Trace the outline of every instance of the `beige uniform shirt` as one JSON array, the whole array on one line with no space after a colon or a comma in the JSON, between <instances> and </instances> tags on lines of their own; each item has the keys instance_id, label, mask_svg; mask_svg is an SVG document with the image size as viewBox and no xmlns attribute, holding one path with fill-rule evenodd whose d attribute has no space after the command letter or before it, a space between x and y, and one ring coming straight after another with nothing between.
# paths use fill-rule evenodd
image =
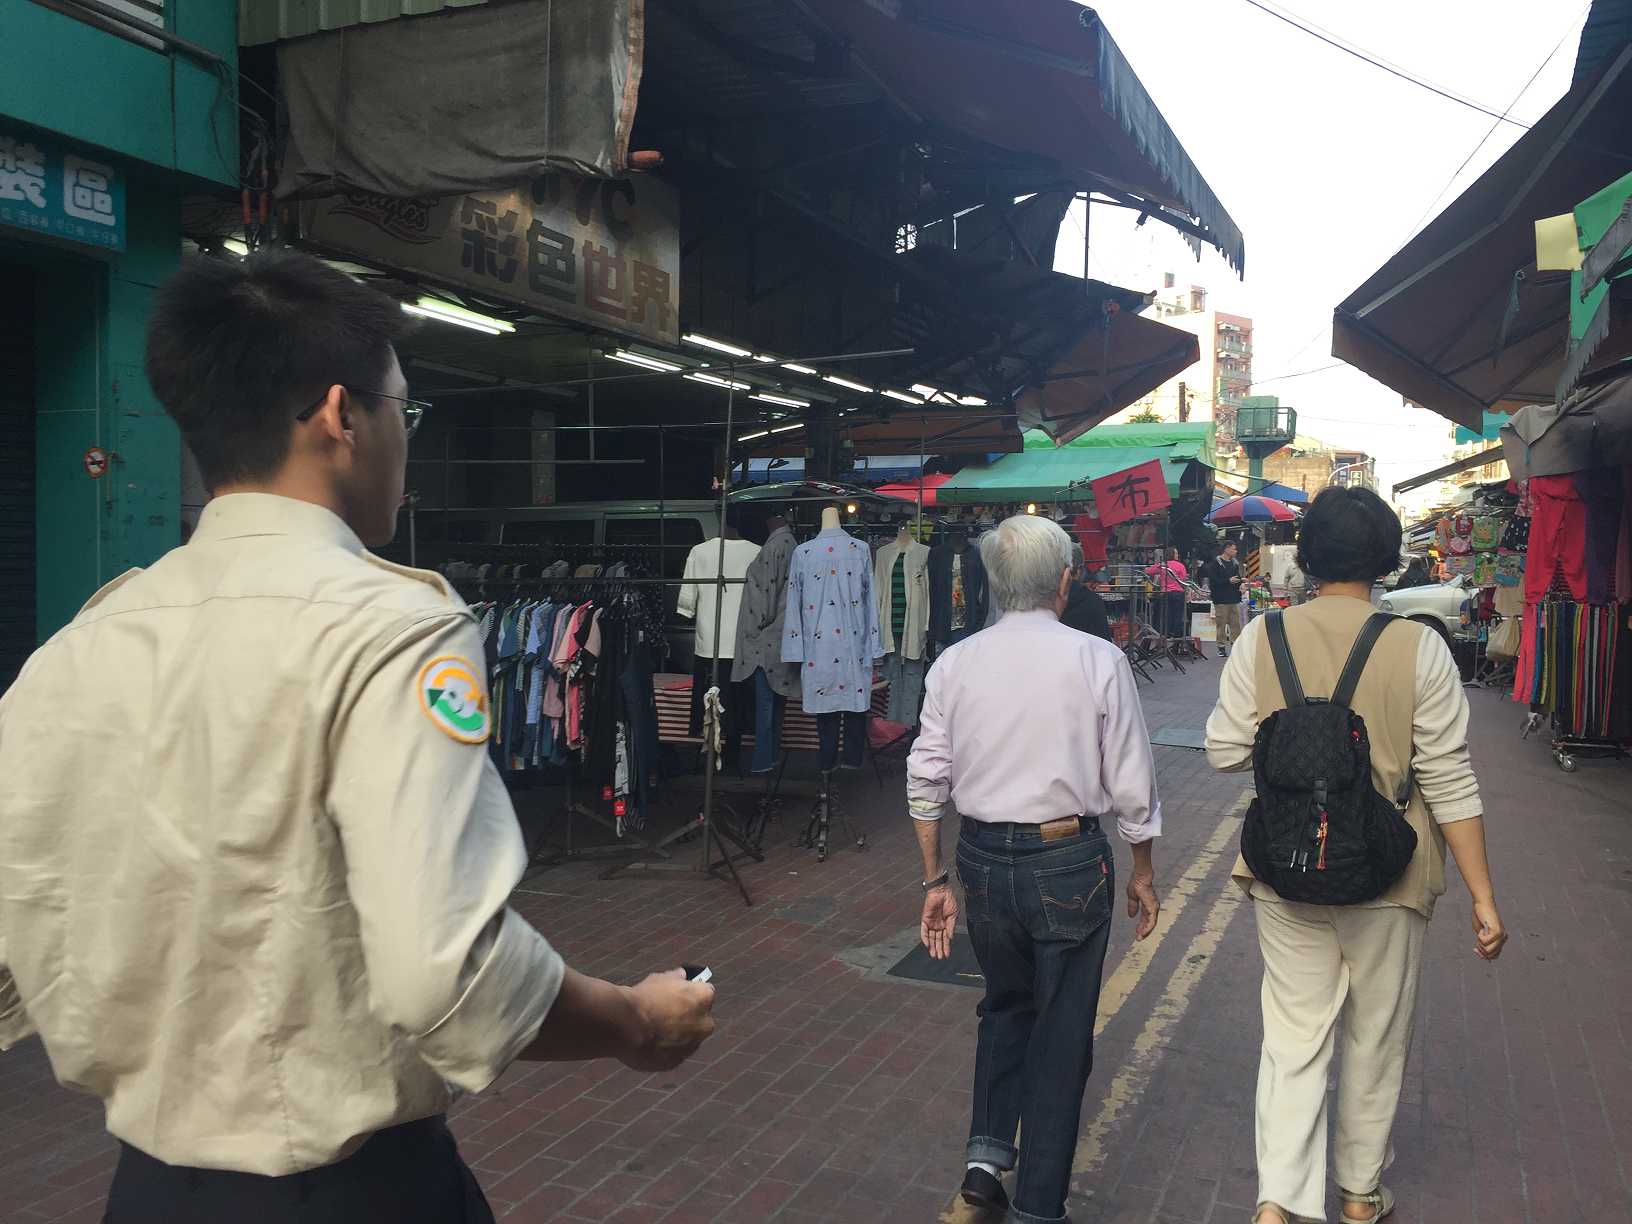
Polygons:
<instances>
[{"instance_id":1,"label":"beige uniform shirt","mask_svg":"<svg viewBox=\"0 0 1632 1224\"><path fill-rule=\"evenodd\" d=\"M0 709L0 1050L38 1031L62 1083L102 1097L111 1133L167 1163L282 1175L335 1162L378 1130L445 1110L452 1086L474 1091L489 1085L535 1036L563 980L563 961L506 903L526 860L510 799L485 750L489 719L482 650L473 616L437 576L394 567L370 555L342 521L318 506L268 495L233 495L210 503L190 544L114 582L31 658Z\"/></svg>"}]
</instances>

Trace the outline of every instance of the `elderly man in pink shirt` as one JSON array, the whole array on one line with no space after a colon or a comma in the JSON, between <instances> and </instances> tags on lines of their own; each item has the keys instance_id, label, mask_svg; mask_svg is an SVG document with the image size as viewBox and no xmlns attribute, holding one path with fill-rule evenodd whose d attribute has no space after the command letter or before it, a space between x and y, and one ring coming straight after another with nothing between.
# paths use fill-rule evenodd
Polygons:
<instances>
[{"instance_id":1,"label":"elderly man in pink shirt","mask_svg":"<svg viewBox=\"0 0 1632 1224\"><path fill-rule=\"evenodd\" d=\"M1100 822L1113 820L1134 853L1126 905L1141 940L1155 928L1159 912L1150 847L1162 826L1149 738L1129 664L1112 644L1060 624L1071 581L1069 537L1042 517L1016 516L981 539L981 556L1002 620L945 651L928 674L919 735L908 764L908 799L922 849L926 892L920 936L933 957L948 957L959 907L941 858L940 820L950 802L963 822L956 855L973 946L987 985L978 1030L972 1116L962 1197L972 1205L1006 1211L1010 1224L1059 1224L1065 1211L1109 933L1115 877L1113 854ZM1025 1140L1011 1205L999 1176L1017 1163L1017 1131Z\"/></svg>"}]
</instances>

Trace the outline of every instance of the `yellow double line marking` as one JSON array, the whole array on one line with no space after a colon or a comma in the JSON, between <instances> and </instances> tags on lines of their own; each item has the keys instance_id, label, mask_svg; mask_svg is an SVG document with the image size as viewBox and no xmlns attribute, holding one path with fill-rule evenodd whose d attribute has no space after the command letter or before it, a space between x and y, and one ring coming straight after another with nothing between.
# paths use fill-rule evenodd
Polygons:
<instances>
[{"instance_id":1,"label":"yellow double line marking","mask_svg":"<svg viewBox=\"0 0 1632 1224\"><path fill-rule=\"evenodd\" d=\"M1227 884L1215 899L1198 934L1186 948L1160 999L1135 1041L1131 1055L1104 1093L1101 1110L1079 1138L1073 1165L1074 1173L1095 1172L1104 1161L1104 1141L1120 1117L1138 1103L1169 1033L1187 1012L1192 992L1208 966L1243 896L1233 884ZM1167 935L1175 926L1192 898L1198 894L1222 855L1233 846L1248 799L1243 793L1212 834L1205 846L1162 899L1163 908L1159 927L1146 940L1134 943L1101 989L1095 1028L1096 1040L1136 990ZM939 1218L942 1224L974 1224L985 1216L955 1195Z\"/></svg>"}]
</instances>

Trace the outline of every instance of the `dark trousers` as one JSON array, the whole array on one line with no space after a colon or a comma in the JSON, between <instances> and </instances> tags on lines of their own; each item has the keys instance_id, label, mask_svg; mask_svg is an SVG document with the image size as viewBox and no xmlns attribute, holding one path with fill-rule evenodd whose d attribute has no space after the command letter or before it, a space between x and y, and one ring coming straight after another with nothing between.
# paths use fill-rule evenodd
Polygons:
<instances>
[{"instance_id":1,"label":"dark trousers","mask_svg":"<svg viewBox=\"0 0 1632 1224\"><path fill-rule=\"evenodd\" d=\"M966 1158L1011 1170L1021 1156L1010 1221L1022 1224L1063 1221L1085 1087L1092 1065L1093 1034L1109 933L1115 864L1096 819L1084 818L1081 832L1045 842L1036 826L980 823L964 818L956 863L966 897L966 921L987 989L979 1013L972 1118ZM1024 1146L1021 1153L1015 1147L1017 1128Z\"/></svg>"},{"instance_id":2,"label":"dark trousers","mask_svg":"<svg viewBox=\"0 0 1632 1224\"><path fill-rule=\"evenodd\" d=\"M1188 637L1185 624L1187 607L1187 596L1183 591L1163 593L1160 597L1163 623L1161 629L1166 637Z\"/></svg>"},{"instance_id":3,"label":"dark trousers","mask_svg":"<svg viewBox=\"0 0 1632 1224\"><path fill-rule=\"evenodd\" d=\"M848 769L859 769L863 766L868 717L867 713L833 712L816 715L819 751L819 768L825 772L839 766Z\"/></svg>"},{"instance_id":4,"label":"dark trousers","mask_svg":"<svg viewBox=\"0 0 1632 1224\"><path fill-rule=\"evenodd\" d=\"M476 1180L464 1162L443 1117L439 1116L385 1130L371 1137L357 1152L334 1165L283 1177L170 1166L122 1143L103 1224L479 1224L494 1224L494 1217Z\"/></svg>"},{"instance_id":5,"label":"dark trousers","mask_svg":"<svg viewBox=\"0 0 1632 1224\"><path fill-rule=\"evenodd\" d=\"M755 670L750 682L753 686L755 717L754 730L755 744L750 771L756 774L769 773L775 768L779 754L786 699L772 689L767 675L763 667Z\"/></svg>"}]
</instances>

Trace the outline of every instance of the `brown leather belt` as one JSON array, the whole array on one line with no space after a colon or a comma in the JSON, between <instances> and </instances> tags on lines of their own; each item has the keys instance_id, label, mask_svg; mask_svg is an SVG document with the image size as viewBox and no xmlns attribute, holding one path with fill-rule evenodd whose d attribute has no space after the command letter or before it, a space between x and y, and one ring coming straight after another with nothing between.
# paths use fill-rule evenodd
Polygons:
<instances>
[{"instance_id":1,"label":"brown leather belt","mask_svg":"<svg viewBox=\"0 0 1632 1224\"><path fill-rule=\"evenodd\" d=\"M964 823L978 829L1005 829L1023 831L1035 830L1044 842L1049 842L1070 838L1086 832L1098 832L1099 818L1074 815L1039 824L1018 822L981 822L965 816Z\"/></svg>"}]
</instances>

